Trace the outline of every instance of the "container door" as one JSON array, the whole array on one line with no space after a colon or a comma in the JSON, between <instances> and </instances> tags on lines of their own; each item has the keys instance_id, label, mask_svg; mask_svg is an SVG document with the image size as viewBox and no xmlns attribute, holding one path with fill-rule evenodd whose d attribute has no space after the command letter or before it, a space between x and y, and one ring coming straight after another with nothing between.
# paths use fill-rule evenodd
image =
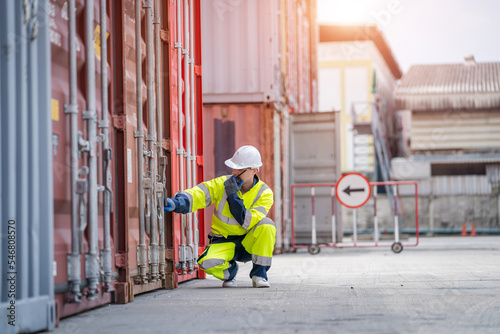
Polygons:
<instances>
[{"instance_id":1,"label":"container door","mask_svg":"<svg viewBox=\"0 0 500 334\"><path fill-rule=\"evenodd\" d=\"M113 207L115 192L113 187L115 164L114 131L112 127L112 112L114 105L112 80L113 56L110 41L112 37L110 3L102 19L100 0L74 1L74 10L70 10L71 2L52 0L48 2L50 26L51 70L49 76L51 80L52 124L53 149L51 153L53 164L53 174L54 248L55 274L53 278L58 319L104 304L112 302L113 281L117 276L113 267L116 229L113 222L116 211ZM107 34L107 38L101 38L101 26ZM86 34L87 28L93 34Z\"/></svg>"},{"instance_id":2,"label":"container door","mask_svg":"<svg viewBox=\"0 0 500 334\"><path fill-rule=\"evenodd\" d=\"M290 146L291 156L290 162L291 166L290 184L319 183L334 183L340 176L339 114L331 112L323 113L291 114ZM296 244L311 244L311 215L312 211L311 204L310 188L298 188L295 193L294 203L295 217L296 224L295 229ZM331 195L329 189L318 189L316 195L316 211L318 243L332 243L331 218ZM337 236L341 235L341 224L337 224ZM340 221L337 208L336 206L337 221Z\"/></svg>"}]
</instances>

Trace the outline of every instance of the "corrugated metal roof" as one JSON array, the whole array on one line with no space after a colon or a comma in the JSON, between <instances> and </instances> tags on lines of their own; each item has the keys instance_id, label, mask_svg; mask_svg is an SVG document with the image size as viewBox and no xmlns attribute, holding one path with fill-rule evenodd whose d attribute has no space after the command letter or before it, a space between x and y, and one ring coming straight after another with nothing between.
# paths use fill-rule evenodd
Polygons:
<instances>
[{"instance_id":1,"label":"corrugated metal roof","mask_svg":"<svg viewBox=\"0 0 500 334\"><path fill-rule=\"evenodd\" d=\"M470 57L465 63L453 64L415 65L404 75L395 91L396 109L423 110L464 109L486 109L500 107L500 62L493 62L477 63Z\"/></svg>"}]
</instances>

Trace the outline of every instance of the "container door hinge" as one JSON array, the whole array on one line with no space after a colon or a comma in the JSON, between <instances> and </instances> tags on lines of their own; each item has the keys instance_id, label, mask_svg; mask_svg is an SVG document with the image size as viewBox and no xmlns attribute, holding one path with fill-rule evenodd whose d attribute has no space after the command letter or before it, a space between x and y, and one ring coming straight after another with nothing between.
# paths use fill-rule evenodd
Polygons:
<instances>
[{"instance_id":1,"label":"container door hinge","mask_svg":"<svg viewBox=\"0 0 500 334\"><path fill-rule=\"evenodd\" d=\"M115 266L119 268L126 268L127 264L127 254L125 253L117 253L119 254L115 254Z\"/></svg>"},{"instance_id":2,"label":"container door hinge","mask_svg":"<svg viewBox=\"0 0 500 334\"><path fill-rule=\"evenodd\" d=\"M195 65L194 67L194 71L195 75L200 76L202 75L202 67L200 66Z\"/></svg>"},{"instance_id":3,"label":"container door hinge","mask_svg":"<svg viewBox=\"0 0 500 334\"><path fill-rule=\"evenodd\" d=\"M203 156L196 156L196 164L199 166L203 166Z\"/></svg>"},{"instance_id":4,"label":"container door hinge","mask_svg":"<svg viewBox=\"0 0 500 334\"><path fill-rule=\"evenodd\" d=\"M169 42L169 30L160 30L160 38L164 43L168 44Z\"/></svg>"},{"instance_id":5,"label":"container door hinge","mask_svg":"<svg viewBox=\"0 0 500 334\"><path fill-rule=\"evenodd\" d=\"M127 120L126 115L114 115L113 118L113 125L116 129L121 131L125 131L126 129Z\"/></svg>"},{"instance_id":6,"label":"container door hinge","mask_svg":"<svg viewBox=\"0 0 500 334\"><path fill-rule=\"evenodd\" d=\"M172 248L169 248L165 250L165 258L170 261L174 261L174 253Z\"/></svg>"},{"instance_id":7,"label":"container door hinge","mask_svg":"<svg viewBox=\"0 0 500 334\"><path fill-rule=\"evenodd\" d=\"M163 149L167 151L168 152L172 151L171 150L171 139L163 139L162 141L162 145Z\"/></svg>"}]
</instances>

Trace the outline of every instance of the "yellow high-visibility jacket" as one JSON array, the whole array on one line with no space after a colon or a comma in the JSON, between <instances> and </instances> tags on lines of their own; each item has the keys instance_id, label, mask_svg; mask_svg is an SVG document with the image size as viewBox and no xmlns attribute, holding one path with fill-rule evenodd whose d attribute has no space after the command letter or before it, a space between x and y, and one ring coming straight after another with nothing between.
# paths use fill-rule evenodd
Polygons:
<instances>
[{"instance_id":1,"label":"yellow high-visibility jacket","mask_svg":"<svg viewBox=\"0 0 500 334\"><path fill-rule=\"evenodd\" d=\"M189 212L193 212L199 209L205 208L212 204L215 204L215 210L212 219L212 234L216 236L221 236L225 237L237 235L244 235L266 216L274 202L273 193L269 187L257 177L257 181L251 189L243 195L239 190L237 194L239 198L241 198L246 209L246 213L244 221L242 225L234 218L230 211L226 193L224 183L232 175L223 176L201 183L194 187L186 190L180 193L188 197L189 201Z\"/></svg>"}]
</instances>

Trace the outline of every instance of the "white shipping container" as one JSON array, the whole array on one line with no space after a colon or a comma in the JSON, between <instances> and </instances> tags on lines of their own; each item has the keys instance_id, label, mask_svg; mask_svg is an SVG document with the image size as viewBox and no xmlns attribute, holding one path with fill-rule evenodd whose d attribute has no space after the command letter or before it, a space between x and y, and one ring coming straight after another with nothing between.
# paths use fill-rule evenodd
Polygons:
<instances>
[{"instance_id":1,"label":"white shipping container","mask_svg":"<svg viewBox=\"0 0 500 334\"><path fill-rule=\"evenodd\" d=\"M285 100L293 113L311 112L317 105L316 37L315 10L315 1L277 0L205 0L201 2L202 10L201 24L203 51L202 55L203 69L203 102L207 104L220 103L256 103L275 102L281 105Z\"/></svg>"},{"instance_id":2,"label":"white shipping container","mask_svg":"<svg viewBox=\"0 0 500 334\"><path fill-rule=\"evenodd\" d=\"M213 1L203 0L201 4L201 17L203 48L202 63L209 66L203 66L203 103L243 103L276 101L277 97L273 85L275 76L274 71L280 71L278 49L273 47L273 43L279 44L278 16L279 2L275 0L227 1Z\"/></svg>"}]
</instances>

